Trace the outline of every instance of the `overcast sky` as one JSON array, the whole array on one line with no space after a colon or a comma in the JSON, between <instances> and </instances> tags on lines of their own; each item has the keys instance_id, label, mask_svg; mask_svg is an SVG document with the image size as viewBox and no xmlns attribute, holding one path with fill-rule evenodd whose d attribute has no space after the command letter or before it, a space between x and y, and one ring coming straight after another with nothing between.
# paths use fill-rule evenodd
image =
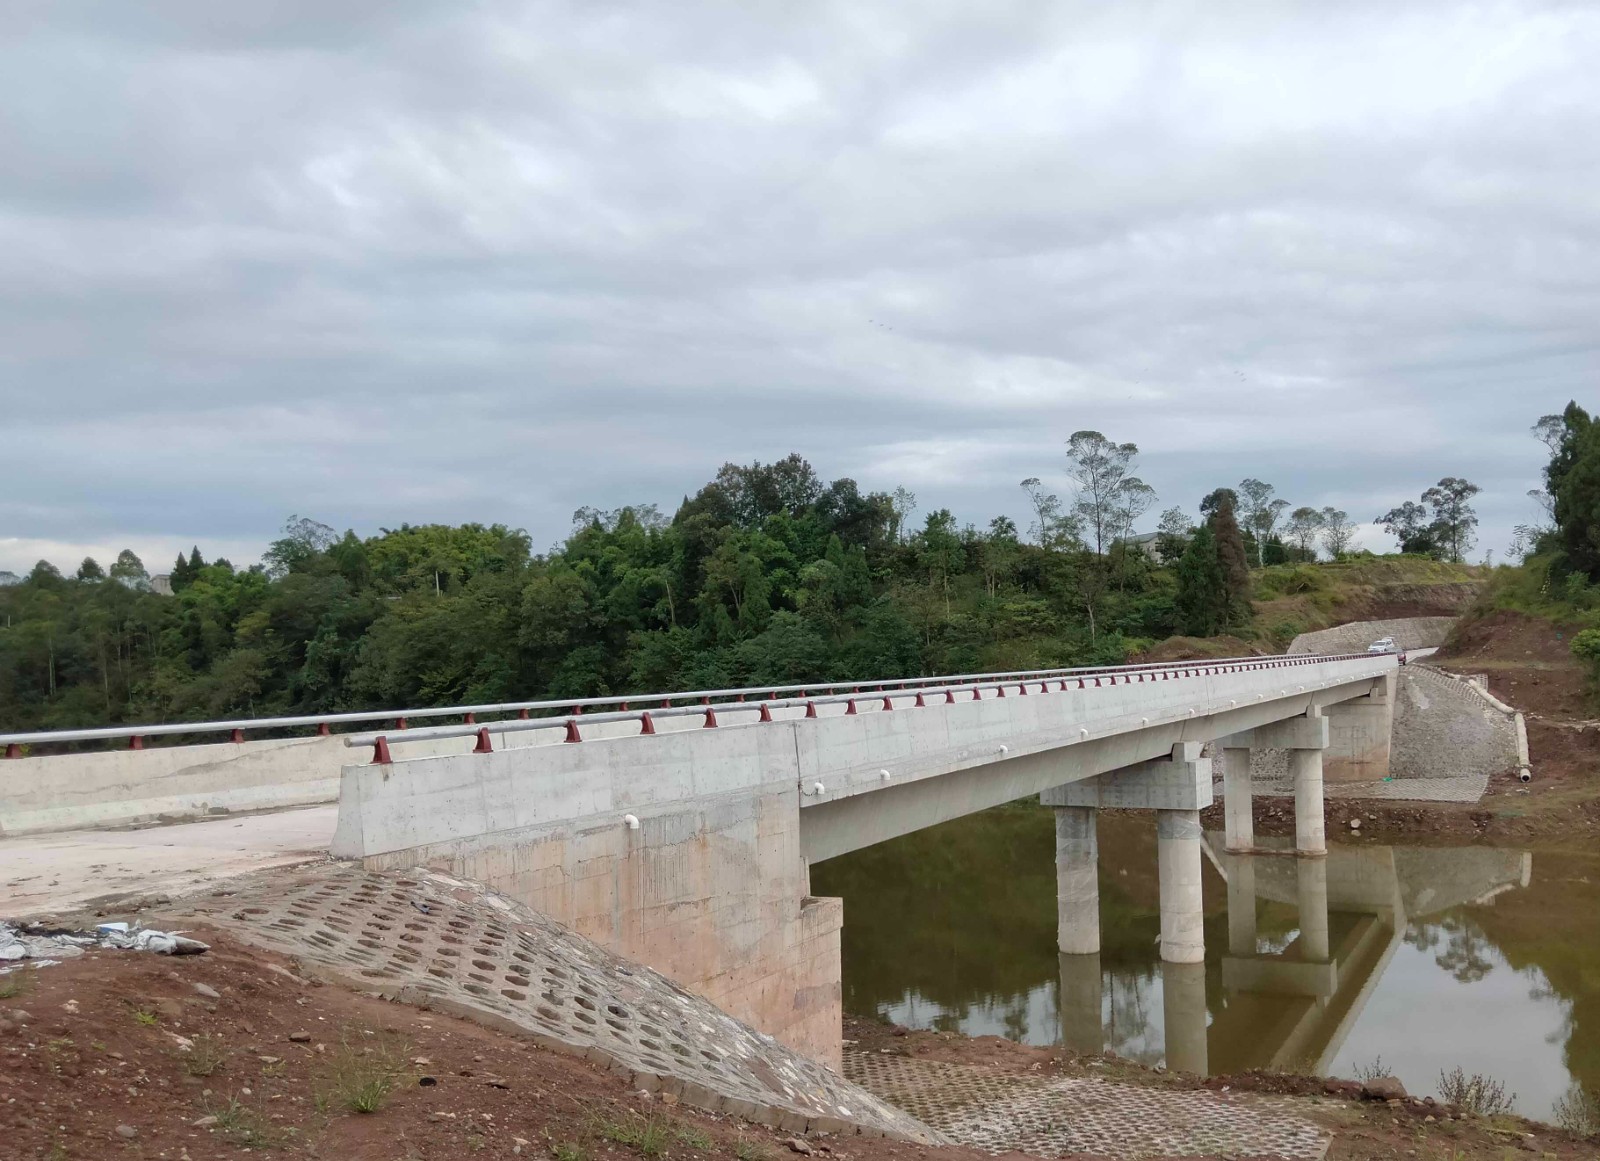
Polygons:
<instances>
[{"instance_id":1,"label":"overcast sky","mask_svg":"<svg viewBox=\"0 0 1600 1161\"><path fill-rule=\"evenodd\" d=\"M1503 551L1544 458L1527 427L1572 397L1594 407L1600 318L1600 5L1584 2L1141 2L486 3L361 0L0 2L0 569L136 549L159 572L181 546L251 562L292 512L365 533L406 521L499 521L526 528L540 549L562 538L574 508L654 501L669 512L723 463L803 453L822 475L915 494L979 525L1003 511L1025 524L1021 478L1037 475L1065 494L1063 441L1080 427L1136 442L1162 508L1259 475L1295 504L1336 505L1365 521L1449 474L1481 484L1482 549Z\"/></svg>"}]
</instances>

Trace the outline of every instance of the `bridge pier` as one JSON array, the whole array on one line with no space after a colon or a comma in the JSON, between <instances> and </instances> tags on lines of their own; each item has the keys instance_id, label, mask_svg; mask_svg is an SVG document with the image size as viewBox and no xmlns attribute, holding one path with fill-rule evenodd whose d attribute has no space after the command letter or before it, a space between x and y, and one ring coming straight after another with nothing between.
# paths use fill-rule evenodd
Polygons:
<instances>
[{"instance_id":1,"label":"bridge pier","mask_svg":"<svg viewBox=\"0 0 1600 1161\"><path fill-rule=\"evenodd\" d=\"M1327 962L1330 958L1328 879L1327 861L1323 859L1303 859L1298 861L1296 883L1300 949L1302 958L1315 962Z\"/></svg>"},{"instance_id":2,"label":"bridge pier","mask_svg":"<svg viewBox=\"0 0 1600 1161\"><path fill-rule=\"evenodd\" d=\"M1225 838L1226 850L1231 853L1248 853L1254 849L1253 808L1251 777L1251 752L1249 748L1227 747L1222 749L1225 817Z\"/></svg>"},{"instance_id":3,"label":"bridge pier","mask_svg":"<svg viewBox=\"0 0 1600 1161\"><path fill-rule=\"evenodd\" d=\"M1320 857L1326 854L1323 754L1329 747L1330 733L1329 722L1318 705L1312 704L1304 715L1231 735L1219 742L1225 756L1225 796L1228 774L1233 765L1226 757L1237 750L1270 749L1287 749L1289 770L1294 786L1296 825L1296 853L1301 856ZM1227 832L1225 838L1227 849L1233 852L1239 826L1230 807L1226 816ZM1249 808L1242 789L1236 797L1241 811L1247 815ZM1247 768L1247 760L1239 764Z\"/></svg>"},{"instance_id":4,"label":"bridge pier","mask_svg":"<svg viewBox=\"0 0 1600 1161\"><path fill-rule=\"evenodd\" d=\"M1173 746L1170 757L1136 764L1042 792L1041 802L1057 809L1058 946L1064 954L1081 955L1099 951L1098 874L1095 813L1099 808L1154 809L1157 813L1162 959L1178 963L1202 963L1204 956L1203 909L1201 885L1202 833L1198 812L1213 801L1211 760L1201 756L1201 743L1184 741Z\"/></svg>"},{"instance_id":5,"label":"bridge pier","mask_svg":"<svg viewBox=\"0 0 1600 1161\"><path fill-rule=\"evenodd\" d=\"M1171 961L1162 963L1164 1037L1166 1066L1169 1070L1206 1076L1209 1064L1205 968L1202 963L1175 963Z\"/></svg>"},{"instance_id":6,"label":"bridge pier","mask_svg":"<svg viewBox=\"0 0 1600 1161\"><path fill-rule=\"evenodd\" d=\"M1055 811L1056 833L1056 861L1058 896L1058 949L1065 955L1096 955L1100 950L1096 811L1089 807L1057 807Z\"/></svg>"}]
</instances>

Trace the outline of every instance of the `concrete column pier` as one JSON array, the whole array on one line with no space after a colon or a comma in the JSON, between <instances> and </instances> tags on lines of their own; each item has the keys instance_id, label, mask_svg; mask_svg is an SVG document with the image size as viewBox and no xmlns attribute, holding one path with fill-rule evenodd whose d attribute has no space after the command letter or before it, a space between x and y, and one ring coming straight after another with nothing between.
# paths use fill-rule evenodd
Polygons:
<instances>
[{"instance_id":1,"label":"concrete column pier","mask_svg":"<svg viewBox=\"0 0 1600 1161\"><path fill-rule=\"evenodd\" d=\"M1326 962L1330 959L1330 945L1328 907L1328 876L1327 861L1323 859L1304 859L1297 862L1297 902L1300 933L1299 945L1302 958L1319 963Z\"/></svg>"},{"instance_id":2,"label":"concrete column pier","mask_svg":"<svg viewBox=\"0 0 1600 1161\"><path fill-rule=\"evenodd\" d=\"M1229 954L1235 956L1254 956L1257 948L1257 905L1255 883L1255 865L1249 858L1231 860L1227 890L1229 933Z\"/></svg>"},{"instance_id":3,"label":"concrete column pier","mask_svg":"<svg viewBox=\"0 0 1600 1161\"><path fill-rule=\"evenodd\" d=\"M1102 978L1099 954L1061 954L1059 958L1060 982L1058 1009L1063 1044L1075 1053L1098 1056L1104 1049L1104 1035L1102 1018Z\"/></svg>"},{"instance_id":4,"label":"concrete column pier","mask_svg":"<svg viewBox=\"0 0 1600 1161\"><path fill-rule=\"evenodd\" d=\"M1227 852L1248 853L1254 849L1252 789L1251 784L1251 750L1244 748L1229 747L1223 749L1223 769L1225 812L1225 844Z\"/></svg>"},{"instance_id":5,"label":"concrete column pier","mask_svg":"<svg viewBox=\"0 0 1600 1161\"><path fill-rule=\"evenodd\" d=\"M1289 753L1289 767L1294 783L1296 826L1296 853L1302 856L1325 856L1326 850L1322 749L1291 749Z\"/></svg>"},{"instance_id":6,"label":"concrete column pier","mask_svg":"<svg viewBox=\"0 0 1600 1161\"><path fill-rule=\"evenodd\" d=\"M1164 961L1183 964L1201 964L1204 958L1202 879L1202 831L1198 810L1157 810L1157 823L1161 937L1161 956Z\"/></svg>"},{"instance_id":7,"label":"concrete column pier","mask_svg":"<svg viewBox=\"0 0 1600 1161\"><path fill-rule=\"evenodd\" d=\"M1055 808L1056 828L1056 862L1058 897L1058 949L1065 955L1085 955L1098 953L1100 949L1096 810L1090 807L1066 806Z\"/></svg>"},{"instance_id":8,"label":"concrete column pier","mask_svg":"<svg viewBox=\"0 0 1600 1161\"><path fill-rule=\"evenodd\" d=\"M1163 992L1163 1013L1166 1067L1171 1070L1203 1075L1208 1074L1208 1046L1205 968L1202 963L1181 963L1165 962L1162 966Z\"/></svg>"}]
</instances>

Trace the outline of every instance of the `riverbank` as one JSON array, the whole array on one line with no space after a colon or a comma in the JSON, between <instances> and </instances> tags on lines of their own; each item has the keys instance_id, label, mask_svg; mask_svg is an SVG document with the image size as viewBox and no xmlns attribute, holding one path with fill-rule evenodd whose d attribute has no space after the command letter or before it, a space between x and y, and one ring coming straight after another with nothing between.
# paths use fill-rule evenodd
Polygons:
<instances>
[{"instance_id":1,"label":"riverbank","mask_svg":"<svg viewBox=\"0 0 1600 1161\"><path fill-rule=\"evenodd\" d=\"M1458 1106L1428 1098L1409 1097L1392 1084L1255 1071L1207 1078L1146 1067L1111 1054L1080 1056L1062 1048L1029 1047L997 1036L966 1037L958 1033L912 1030L886 1021L846 1018L846 1044L858 1053L908 1058L1027 1077L1043 1075L1090 1078L1174 1092L1261 1093L1287 1098L1287 1107L1334 1134L1327 1156L1332 1161L1372 1161L1407 1156L1444 1161L1500 1161L1508 1148L1552 1158L1593 1158L1600 1149L1600 1135L1583 1138L1554 1127L1513 1116L1480 1116Z\"/></svg>"},{"instance_id":2,"label":"riverbank","mask_svg":"<svg viewBox=\"0 0 1600 1161\"><path fill-rule=\"evenodd\" d=\"M980 1150L821 1133L795 1134L701 1111L634 1089L628 1079L481 1024L315 982L290 959L238 943L227 933L199 929L211 952L179 961L137 952L96 952L46 969L0 978L0 1134L8 1156L40 1161L93 1156L208 1158L248 1155L330 1157L348 1160L556 1157L557 1161L701 1160L772 1161L797 1154L844 1161L981 1161ZM1113 1056L1085 1057L999 1039L907 1030L878 1022L850 1020L844 1030L850 1052L951 1064L1020 1076L1082 1077L1170 1093L1263 1093L1334 1135L1329 1159L1363 1161L1403 1155L1469 1161L1502 1157L1508 1145L1564 1161L1594 1155L1599 1144L1513 1117L1478 1118L1434 1101L1364 1099L1354 1084L1263 1074L1202 1079L1146 1068ZM1187 1156L1245 1156L1221 1150Z\"/></svg>"}]
</instances>

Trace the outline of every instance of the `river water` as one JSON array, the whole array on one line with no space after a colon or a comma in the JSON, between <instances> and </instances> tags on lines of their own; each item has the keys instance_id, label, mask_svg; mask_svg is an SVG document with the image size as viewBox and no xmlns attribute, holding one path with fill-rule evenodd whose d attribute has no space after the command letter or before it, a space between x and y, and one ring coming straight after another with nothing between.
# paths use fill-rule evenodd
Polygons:
<instances>
[{"instance_id":1,"label":"river water","mask_svg":"<svg viewBox=\"0 0 1600 1161\"><path fill-rule=\"evenodd\" d=\"M1017 804L971 816L814 866L812 891L845 899L843 970L845 1011L914 1027L998 1035L1033 1045L1067 1044L1082 1051L1109 1050L1144 1063L1220 1074L1256 1067L1351 1077L1379 1062L1417 1095L1439 1095L1440 1073L1457 1068L1502 1082L1523 1115L1558 1121L1584 1089L1600 1098L1600 854L1482 847L1390 847L1367 842L1334 846L1323 870L1302 873L1295 858L1265 854L1245 859L1221 853L1220 836L1212 836L1205 870L1206 964L1185 970L1160 963L1155 827L1152 815L1102 813L1099 824L1102 949L1098 958L1057 953L1053 816L1045 807Z\"/></svg>"}]
</instances>

